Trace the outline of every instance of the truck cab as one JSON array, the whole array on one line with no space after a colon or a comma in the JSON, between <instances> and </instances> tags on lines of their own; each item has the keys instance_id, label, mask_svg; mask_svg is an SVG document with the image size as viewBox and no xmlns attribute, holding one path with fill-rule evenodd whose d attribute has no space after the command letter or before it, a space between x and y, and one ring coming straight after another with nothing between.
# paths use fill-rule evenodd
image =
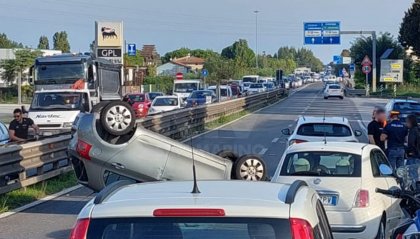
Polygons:
<instances>
[{"instance_id":1,"label":"truck cab","mask_svg":"<svg viewBox=\"0 0 420 239\"><path fill-rule=\"evenodd\" d=\"M193 91L200 90L201 87L202 89L202 81L199 79L195 79L197 80L176 80L174 81L173 90L173 95L175 95L177 96L184 101L186 100Z\"/></svg>"}]
</instances>

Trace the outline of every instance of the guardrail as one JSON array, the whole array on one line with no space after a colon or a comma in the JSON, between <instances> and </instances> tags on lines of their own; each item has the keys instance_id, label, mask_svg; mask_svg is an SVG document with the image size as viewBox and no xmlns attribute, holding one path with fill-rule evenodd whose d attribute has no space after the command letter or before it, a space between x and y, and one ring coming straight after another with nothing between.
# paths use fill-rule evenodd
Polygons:
<instances>
[{"instance_id":1,"label":"guardrail","mask_svg":"<svg viewBox=\"0 0 420 239\"><path fill-rule=\"evenodd\" d=\"M72 167L67 155L67 149L70 139L70 135L59 135L38 141L17 145L9 144L11 145L0 146L0 194L31 185L59 175L63 173L71 171ZM197 130L204 129L206 123L219 119L220 117L229 115L240 112L244 110L252 110L264 107L277 101L281 98L286 95L286 91L281 89L273 91L249 96L219 103L173 111L147 118L139 122L143 127L166 136L176 139L182 139L191 133L191 130Z\"/></svg>"},{"instance_id":2,"label":"guardrail","mask_svg":"<svg viewBox=\"0 0 420 239\"><path fill-rule=\"evenodd\" d=\"M366 90L364 89L354 89L346 88L345 91L345 95L348 96L366 96Z\"/></svg>"}]
</instances>

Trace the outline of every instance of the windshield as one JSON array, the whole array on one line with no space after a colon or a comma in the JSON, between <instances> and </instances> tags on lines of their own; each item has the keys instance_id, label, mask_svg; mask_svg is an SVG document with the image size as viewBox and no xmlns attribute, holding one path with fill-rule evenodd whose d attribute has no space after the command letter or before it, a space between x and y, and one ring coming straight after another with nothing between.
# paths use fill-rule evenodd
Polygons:
<instances>
[{"instance_id":1,"label":"windshield","mask_svg":"<svg viewBox=\"0 0 420 239\"><path fill-rule=\"evenodd\" d=\"M125 96L123 100L126 101L128 101L132 103L137 102L144 102L145 100L145 95L143 94L131 94L126 96Z\"/></svg>"},{"instance_id":2,"label":"windshield","mask_svg":"<svg viewBox=\"0 0 420 239\"><path fill-rule=\"evenodd\" d=\"M37 93L35 94L30 107L31 110L54 110L58 109L67 110L80 110L82 106L83 97L82 96L83 93L61 92L59 93Z\"/></svg>"},{"instance_id":3,"label":"windshield","mask_svg":"<svg viewBox=\"0 0 420 239\"><path fill-rule=\"evenodd\" d=\"M152 100L152 101L158 96L163 96L163 93L159 92L150 92L149 95L150 100Z\"/></svg>"},{"instance_id":4,"label":"windshield","mask_svg":"<svg viewBox=\"0 0 420 239\"><path fill-rule=\"evenodd\" d=\"M261 84L252 84L251 83L250 88L263 88L263 85Z\"/></svg>"},{"instance_id":5,"label":"windshield","mask_svg":"<svg viewBox=\"0 0 420 239\"><path fill-rule=\"evenodd\" d=\"M155 106L177 106L178 104L178 99L176 98L156 98L153 103L152 105Z\"/></svg>"},{"instance_id":6,"label":"windshield","mask_svg":"<svg viewBox=\"0 0 420 239\"><path fill-rule=\"evenodd\" d=\"M205 239L254 239L258 238L267 239L278 239L291 238L290 231L290 224L288 219L282 219L250 218L216 217L212 218L198 217L161 218L122 218L100 219L94 219L90 222L88 234L90 238L113 239L129 239L133 238L158 239L196 239L200 238Z\"/></svg>"},{"instance_id":7,"label":"windshield","mask_svg":"<svg viewBox=\"0 0 420 239\"><path fill-rule=\"evenodd\" d=\"M396 102L394 106L394 109L397 110L411 110L420 111L420 103L410 102Z\"/></svg>"},{"instance_id":8,"label":"windshield","mask_svg":"<svg viewBox=\"0 0 420 239\"><path fill-rule=\"evenodd\" d=\"M298 135L307 136L314 136L339 137L347 137L352 136L352 134L351 130L348 126L340 124L320 123L309 123L307 124L303 124L298 128L297 133Z\"/></svg>"},{"instance_id":9,"label":"windshield","mask_svg":"<svg viewBox=\"0 0 420 239\"><path fill-rule=\"evenodd\" d=\"M286 155L280 175L285 176L296 176L300 175L309 176L319 176L342 177L361 177L361 157L358 155L342 152L307 151L305 152L297 152Z\"/></svg>"},{"instance_id":10,"label":"windshield","mask_svg":"<svg viewBox=\"0 0 420 239\"><path fill-rule=\"evenodd\" d=\"M342 88L338 85L329 85L328 88L331 89L340 89Z\"/></svg>"},{"instance_id":11,"label":"windshield","mask_svg":"<svg viewBox=\"0 0 420 239\"><path fill-rule=\"evenodd\" d=\"M60 64L47 64L37 65L35 70L36 72L36 82L40 84L53 84L66 83L70 80L85 79L85 68L83 63L62 63Z\"/></svg>"},{"instance_id":12,"label":"windshield","mask_svg":"<svg viewBox=\"0 0 420 239\"><path fill-rule=\"evenodd\" d=\"M213 94L213 92L211 91L194 91L190 96L190 98L205 98L207 96L212 96Z\"/></svg>"},{"instance_id":13,"label":"windshield","mask_svg":"<svg viewBox=\"0 0 420 239\"><path fill-rule=\"evenodd\" d=\"M255 77L243 77L243 80L241 80L245 83L246 82L256 82L257 80L257 78Z\"/></svg>"},{"instance_id":14,"label":"windshield","mask_svg":"<svg viewBox=\"0 0 420 239\"><path fill-rule=\"evenodd\" d=\"M175 83L174 88L174 92L183 93L190 93L194 91L194 90L198 90L198 83Z\"/></svg>"}]
</instances>

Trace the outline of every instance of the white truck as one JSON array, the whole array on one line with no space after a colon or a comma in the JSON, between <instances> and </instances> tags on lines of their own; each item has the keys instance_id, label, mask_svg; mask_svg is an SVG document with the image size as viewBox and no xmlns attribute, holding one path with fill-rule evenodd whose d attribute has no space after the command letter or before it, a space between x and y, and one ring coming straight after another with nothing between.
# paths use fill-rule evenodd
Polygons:
<instances>
[{"instance_id":1,"label":"white truck","mask_svg":"<svg viewBox=\"0 0 420 239\"><path fill-rule=\"evenodd\" d=\"M29 110L28 117L32 119L40 128L40 134L45 136L65 132L70 132L72 124L80 112L90 112L96 104L102 101L121 100L121 66L102 59L96 59L89 55L82 55L65 54L61 55L44 57L37 58L31 72L31 81L35 87L34 96Z\"/></svg>"},{"instance_id":2,"label":"white truck","mask_svg":"<svg viewBox=\"0 0 420 239\"><path fill-rule=\"evenodd\" d=\"M204 86L201 79L195 79L191 80L176 80L174 81L173 90L173 95L175 95L177 96L184 101L186 100L193 91L198 90L205 87Z\"/></svg>"}]
</instances>

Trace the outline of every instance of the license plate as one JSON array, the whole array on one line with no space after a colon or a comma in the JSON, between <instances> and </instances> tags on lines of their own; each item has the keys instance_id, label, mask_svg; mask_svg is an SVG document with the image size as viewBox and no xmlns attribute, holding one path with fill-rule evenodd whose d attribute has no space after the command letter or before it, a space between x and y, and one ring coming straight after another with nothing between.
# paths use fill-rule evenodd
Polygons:
<instances>
[{"instance_id":1,"label":"license plate","mask_svg":"<svg viewBox=\"0 0 420 239\"><path fill-rule=\"evenodd\" d=\"M336 196L328 195L320 195L320 199L323 204L327 206L336 206L337 204L337 198Z\"/></svg>"},{"instance_id":2,"label":"license plate","mask_svg":"<svg viewBox=\"0 0 420 239\"><path fill-rule=\"evenodd\" d=\"M54 134L51 132L43 132L42 135L45 136L51 136Z\"/></svg>"}]
</instances>

